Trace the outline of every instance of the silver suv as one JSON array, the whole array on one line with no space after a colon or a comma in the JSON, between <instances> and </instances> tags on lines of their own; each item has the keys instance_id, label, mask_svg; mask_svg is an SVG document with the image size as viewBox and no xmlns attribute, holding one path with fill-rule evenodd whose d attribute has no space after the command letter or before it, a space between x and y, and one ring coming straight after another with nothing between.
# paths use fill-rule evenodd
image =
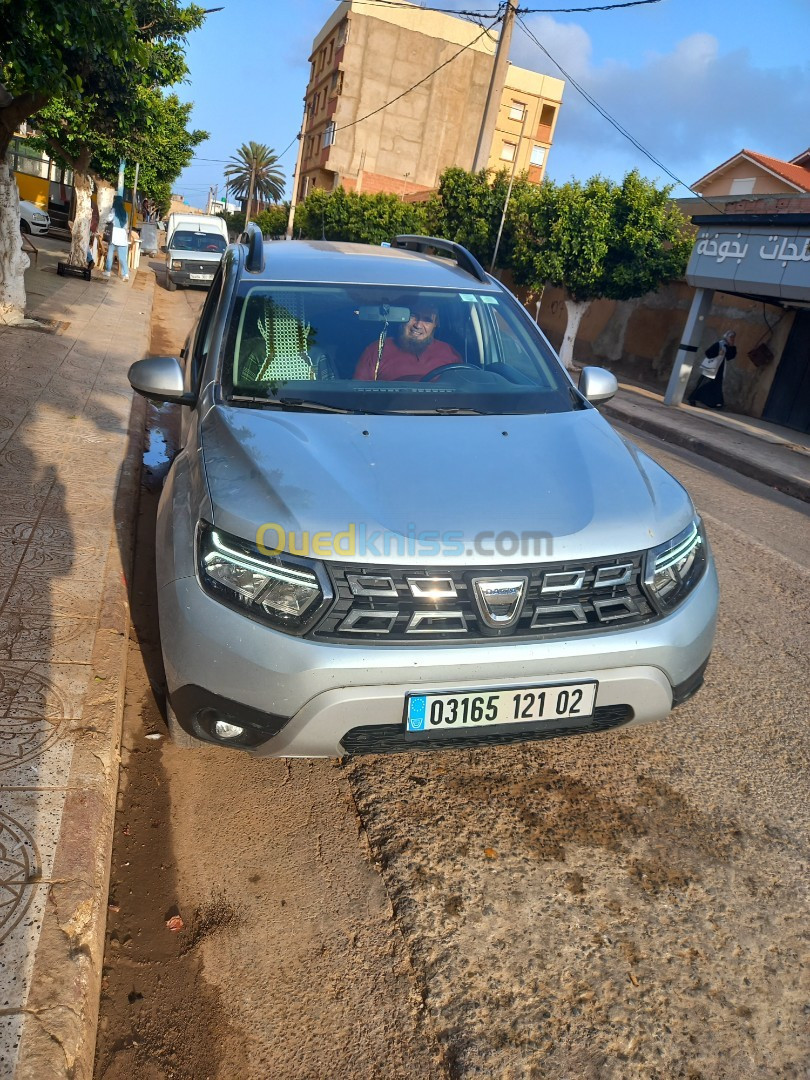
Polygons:
<instances>
[{"instance_id":1,"label":"silver suv","mask_svg":"<svg viewBox=\"0 0 810 1080\"><path fill-rule=\"evenodd\" d=\"M184 405L183 444L164 486L157 522L157 579L170 730L180 742L203 740L275 756L324 756L535 740L660 720L699 688L712 646L718 599L717 577L702 524L685 489L639 449L615 432L593 405L615 393L615 377L599 368L584 368L576 387L524 307L462 247L436 238L397 237L389 248L324 242L265 243L254 226L244 242L228 247L182 364L172 356L141 360L130 369L131 386L152 399Z\"/></svg>"}]
</instances>

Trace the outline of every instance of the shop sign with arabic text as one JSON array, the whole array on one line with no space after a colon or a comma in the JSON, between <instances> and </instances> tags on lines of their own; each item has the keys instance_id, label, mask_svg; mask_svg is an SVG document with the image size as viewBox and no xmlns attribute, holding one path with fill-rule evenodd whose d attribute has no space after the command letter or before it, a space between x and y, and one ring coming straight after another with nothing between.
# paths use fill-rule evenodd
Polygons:
<instances>
[{"instance_id":1,"label":"shop sign with arabic text","mask_svg":"<svg viewBox=\"0 0 810 1080\"><path fill-rule=\"evenodd\" d=\"M719 289L727 292L770 296L786 300L810 300L810 226L777 228L772 225L741 230L733 227L703 227L699 231L686 273L687 280L692 286Z\"/></svg>"}]
</instances>

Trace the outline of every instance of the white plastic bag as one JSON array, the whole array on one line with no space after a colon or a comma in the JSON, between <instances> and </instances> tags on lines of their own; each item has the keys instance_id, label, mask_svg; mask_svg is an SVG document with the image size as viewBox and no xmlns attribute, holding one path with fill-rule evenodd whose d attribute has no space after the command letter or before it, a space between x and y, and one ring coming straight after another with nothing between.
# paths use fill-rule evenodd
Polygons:
<instances>
[{"instance_id":1,"label":"white plastic bag","mask_svg":"<svg viewBox=\"0 0 810 1080\"><path fill-rule=\"evenodd\" d=\"M725 346L721 345L716 356L712 357L706 355L700 365L699 369L701 374L710 379L714 379L717 375L719 369L725 358Z\"/></svg>"}]
</instances>

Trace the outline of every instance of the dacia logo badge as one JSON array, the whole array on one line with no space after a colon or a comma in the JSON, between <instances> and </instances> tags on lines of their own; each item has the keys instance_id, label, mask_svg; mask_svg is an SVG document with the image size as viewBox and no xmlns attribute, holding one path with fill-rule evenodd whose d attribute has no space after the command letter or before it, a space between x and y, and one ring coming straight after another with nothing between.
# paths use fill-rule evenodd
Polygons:
<instances>
[{"instance_id":1,"label":"dacia logo badge","mask_svg":"<svg viewBox=\"0 0 810 1080\"><path fill-rule=\"evenodd\" d=\"M493 579L481 578L473 578L472 582L476 603L482 619L487 626L496 629L508 629L516 623L521 613L528 582L526 577L519 578L497 578Z\"/></svg>"}]
</instances>

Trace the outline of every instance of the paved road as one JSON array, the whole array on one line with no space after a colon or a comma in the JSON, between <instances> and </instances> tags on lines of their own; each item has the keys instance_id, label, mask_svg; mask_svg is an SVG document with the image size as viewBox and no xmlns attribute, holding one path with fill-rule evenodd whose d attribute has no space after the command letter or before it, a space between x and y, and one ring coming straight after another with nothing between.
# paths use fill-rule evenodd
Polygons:
<instances>
[{"instance_id":1,"label":"paved road","mask_svg":"<svg viewBox=\"0 0 810 1080\"><path fill-rule=\"evenodd\" d=\"M808 757L806 706L810 545L806 507L693 457L635 439L688 486L707 521L723 589L718 641L705 690L662 725L532 746L357 759L353 763L260 761L213 747L185 753L154 737L165 731L154 697L160 678L149 576L149 543L156 485L150 477L143 491L137 598L125 731L125 781L119 812L97 1077L265 1078L364 1077L644 1078L807 1077L810 1052L807 1024ZM176 935L165 928L174 913L185 923ZM190 293L162 297L187 306Z\"/></svg>"}]
</instances>

